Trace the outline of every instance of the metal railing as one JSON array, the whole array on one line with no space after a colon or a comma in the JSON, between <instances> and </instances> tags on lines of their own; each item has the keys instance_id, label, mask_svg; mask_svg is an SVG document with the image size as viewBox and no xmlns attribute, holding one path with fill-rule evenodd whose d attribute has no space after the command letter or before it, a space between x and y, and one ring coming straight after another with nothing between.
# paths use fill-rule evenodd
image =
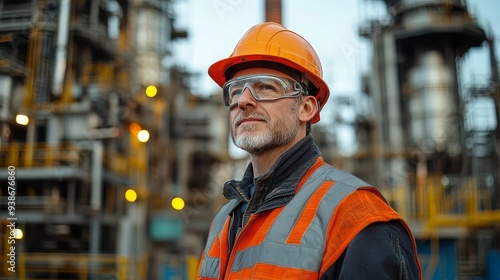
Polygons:
<instances>
[{"instance_id":1,"label":"metal railing","mask_svg":"<svg viewBox=\"0 0 500 280\"><path fill-rule=\"evenodd\" d=\"M6 148L0 149L0 166L32 167L49 167L58 165L77 166L79 165L81 154L80 149L73 144L69 143L61 143L57 146L53 146L46 143L9 143Z\"/></svg>"},{"instance_id":2,"label":"metal railing","mask_svg":"<svg viewBox=\"0 0 500 280\"><path fill-rule=\"evenodd\" d=\"M480 178L476 176L451 178L452 184L443 184L447 178L443 178L443 175L435 176L428 175L424 178L420 178L416 187L409 193L406 188L398 187L392 189L386 188L381 189L382 193L400 214L406 219L423 223L424 234L433 235L438 229L448 227L473 228L485 226L500 222L500 209L494 205L494 189L485 187L478 183Z\"/></svg>"},{"instance_id":3,"label":"metal railing","mask_svg":"<svg viewBox=\"0 0 500 280\"><path fill-rule=\"evenodd\" d=\"M81 84L85 86L98 85L104 88L109 89L114 88L114 69L112 64L96 63L90 63L92 64L87 64L83 67L83 71L82 75Z\"/></svg>"},{"instance_id":4,"label":"metal railing","mask_svg":"<svg viewBox=\"0 0 500 280\"><path fill-rule=\"evenodd\" d=\"M76 253L22 253L19 258L18 267L18 276L20 280L35 279L46 279L52 275L68 275L74 279L88 280L90 276L104 276L119 280L132 279L146 279L147 254L142 255L138 260L132 260L129 258L113 254L98 254Z\"/></svg>"}]
</instances>

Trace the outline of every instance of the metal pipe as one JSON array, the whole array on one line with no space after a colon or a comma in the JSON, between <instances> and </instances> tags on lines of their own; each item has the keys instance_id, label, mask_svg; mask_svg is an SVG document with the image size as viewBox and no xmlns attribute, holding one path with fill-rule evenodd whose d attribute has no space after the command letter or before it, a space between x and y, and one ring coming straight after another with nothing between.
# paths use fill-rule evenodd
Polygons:
<instances>
[{"instance_id":1,"label":"metal pipe","mask_svg":"<svg viewBox=\"0 0 500 280\"><path fill-rule=\"evenodd\" d=\"M265 3L265 15L266 21L270 21L282 24L282 1L280 0L266 0Z\"/></svg>"},{"instance_id":2,"label":"metal pipe","mask_svg":"<svg viewBox=\"0 0 500 280\"><path fill-rule=\"evenodd\" d=\"M52 84L52 92L56 97L61 95L63 86L67 63L67 53L69 32L70 20L70 16L71 0L61 0L60 2L58 24L57 35L57 39L56 56L55 63L54 76Z\"/></svg>"},{"instance_id":3,"label":"metal pipe","mask_svg":"<svg viewBox=\"0 0 500 280\"><path fill-rule=\"evenodd\" d=\"M102 142L98 140L94 140L92 143L92 149L91 172L91 196L90 205L91 209L97 213L101 210L102 190L102 166L103 150L103 146Z\"/></svg>"},{"instance_id":4,"label":"metal pipe","mask_svg":"<svg viewBox=\"0 0 500 280\"><path fill-rule=\"evenodd\" d=\"M11 106L10 107L12 92L12 86L13 82L12 77L5 75L0 75L0 121L6 121L8 118L10 114Z\"/></svg>"}]
</instances>

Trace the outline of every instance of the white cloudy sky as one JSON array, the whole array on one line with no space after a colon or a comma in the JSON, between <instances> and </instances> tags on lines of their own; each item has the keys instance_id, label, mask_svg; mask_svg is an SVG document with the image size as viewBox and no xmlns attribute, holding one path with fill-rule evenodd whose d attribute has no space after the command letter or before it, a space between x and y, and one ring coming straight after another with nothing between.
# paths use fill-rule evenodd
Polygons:
<instances>
[{"instance_id":1,"label":"white cloudy sky","mask_svg":"<svg viewBox=\"0 0 500 280\"><path fill-rule=\"evenodd\" d=\"M325 79L329 85L333 94L359 92L359 79L361 71L366 69L369 59L370 48L366 41L360 38L357 34L360 24L377 15L381 16L386 15L385 7L382 1L366 0L341 1L337 0L282 0L283 6L283 24L288 28L295 31L307 39L315 48L322 61ZM189 38L176 43L174 53L179 64L184 66L189 70L199 74L200 80L195 84L197 93L203 95L211 94L217 90L217 86L211 81L206 72L210 64L229 55L240 38L248 28L264 20L264 0L176 0L177 14L176 26L187 29L189 33ZM497 39L497 50L500 45L500 18L497 14L500 10L500 0L467 0L469 8L483 26L490 25ZM484 50L477 50L470 55L469 60L478 61L478 65L485 65ZM471 75L485 70L473 67L466 75Z\"/></svg>"}]
</instances>

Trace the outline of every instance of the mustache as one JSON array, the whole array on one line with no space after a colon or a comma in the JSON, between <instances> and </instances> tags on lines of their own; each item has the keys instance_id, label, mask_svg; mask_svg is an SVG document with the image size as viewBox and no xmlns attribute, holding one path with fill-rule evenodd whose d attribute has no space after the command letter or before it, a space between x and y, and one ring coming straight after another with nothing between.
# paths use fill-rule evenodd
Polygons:
<instances>
[{"instance_id":1,"label":"mustache","mask_svg":"<svg viewBox=\"0 0 500 280\"><path fill-rule=\"evenodd\" d=\"M252 118L262 120L268 122L269 120L269 119L266 115L253 112L243 112L240 114L234 119L233 124L235 126L239 125L244 119L248 118Z\"/></svg>"}]
</instances>

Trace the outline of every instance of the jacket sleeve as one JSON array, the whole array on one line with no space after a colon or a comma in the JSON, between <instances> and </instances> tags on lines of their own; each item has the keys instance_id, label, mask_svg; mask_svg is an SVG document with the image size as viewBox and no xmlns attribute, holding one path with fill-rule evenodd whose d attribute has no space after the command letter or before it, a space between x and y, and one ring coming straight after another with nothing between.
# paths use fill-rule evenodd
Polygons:
<instances>
[{"instance_id":1,"label":"jacket sleeve","mask_svg":"<svg viewBox=\"0 0 500 280\"><path fill-rule=\"evenodd\" d=\"M391 221L389 222L379 222L369 225L356 236L348 246L337 261L319 278L323 280L352 279L393 279L406 280L421 279L416 257L413 251L412 241L404 227L399 221Z\"/></svg>"}]
</instances>

